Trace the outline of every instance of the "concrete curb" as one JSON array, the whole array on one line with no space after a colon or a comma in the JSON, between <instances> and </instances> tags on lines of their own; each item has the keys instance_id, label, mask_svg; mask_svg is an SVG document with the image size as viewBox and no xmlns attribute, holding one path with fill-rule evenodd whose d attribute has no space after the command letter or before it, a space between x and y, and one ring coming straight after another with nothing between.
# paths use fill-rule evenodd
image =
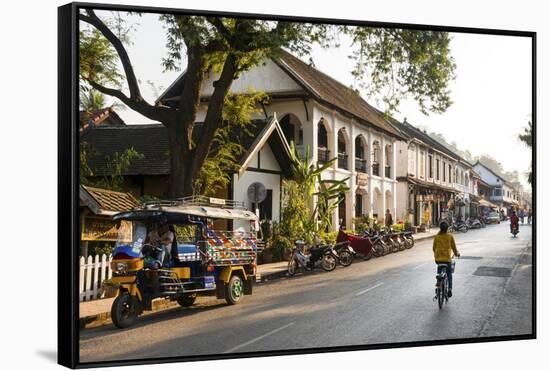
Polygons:
<instances>
[{"instance_id":1,"label":"concrete curb","mask_svg":"<svg viewBox=\"0 0 550 371\"><path fill-rule=\"evenodd\" d=\"M80 318L79 319L79 328L82 329L92 328L110 324L112 323L110 311L97 314ZM144 311L144 315L176 307L178 307L178 304L167 299L163 299L152 302L152 311Z\"/></svg>"}]
</instances>

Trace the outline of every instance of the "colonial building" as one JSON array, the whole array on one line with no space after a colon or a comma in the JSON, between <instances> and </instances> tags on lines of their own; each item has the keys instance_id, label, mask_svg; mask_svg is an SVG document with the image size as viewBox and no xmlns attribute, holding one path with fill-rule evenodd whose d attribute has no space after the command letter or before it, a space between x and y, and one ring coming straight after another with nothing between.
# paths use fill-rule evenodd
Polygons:
<instances>
[{"instance_id":1,"label":"colonial building","mask_svg":"<svg viewBox=\"0 0 550 371\"><path fill-rule=\"evenodd\" d=\"M505 214L508 214L511 209L519 206L518 193L514 188L513 184L507 181L500 175L478 161L474 166L474 168L480 175L482 180L490 186L491 190L489 196L489 200L500 209L503 209Z\"/></svg>"},{"instance_id":2,"label":"colonial building","mask_svg":"<svg viewBox=\"0 0 550 371\"><path fill-rule=\"evenodd\" d=\"M378 110L371 106L354 91L334 79L283 50L280 56L241 74L232 84L231 93L247 93L250 88L267 93L270 98L269 103L261 105L265 117L277 115L286 140L295 144L301 155L305 157L306 147L311 148L309 162L322 164L335 157L339 159L321 175L326 179L345 179L350 191L345 195L345 199L333 216L333 226L344 225L351 228L354 216L371 215L383 221L385 209L390 209L395 216L397 206L396 191L396 142L405 138L392 126ZM201 97L202 104L197 120L203 121L217 75L213 73L203 82ZM160 104L177 105L185 74L183 74L159 98ZM246 189L254 178L239 181L238 187Z\"/></svg>"},{"instance_id":3,"label":"colonial building","mask_svg":"<svg viewBox=\"0 0 550 371\"><path fill-rule=\"evenodd\" d=\"M399 184L398 185L397 200L398 204L397 217L409 221L415 226L426 226L437 225L440 219L448 216L449 208L454 206L454 198L458 191L455 188L456 167L460 159L459 157L426 133L410 124L406 121L394 124L407 136L407 141L398 142L397 149L398 163L397 167Z\"/></svg>"}]
</instances>

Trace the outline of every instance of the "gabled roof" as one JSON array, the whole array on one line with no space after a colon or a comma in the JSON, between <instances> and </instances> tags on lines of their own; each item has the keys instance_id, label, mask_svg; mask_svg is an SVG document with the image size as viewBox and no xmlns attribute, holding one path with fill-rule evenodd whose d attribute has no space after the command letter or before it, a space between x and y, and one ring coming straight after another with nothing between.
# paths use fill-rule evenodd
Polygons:
<instances>
[{"instance_id":1,"label":"gabled roof","mask_svg":"<svg viewBox=\"0 0 550 371\"><path fill-rule=\"evenodd\" d=\"M121 126L125 125L124 120L114 111L113 107L106 107L91 112L85 111L80 111L79 114L80 133L87 129L99 126L100 125Z\"/></svg>"},{"instance_id":2,"label":"gabled roof","mask_svg":"<svg viewBox=\"0 0 550 371\"><path fill-rule=\"evenodd\" d=\"M86 206L96 215L113 215L120 211L132 209L139 206L139 202L130 193L120 192L99 188L84 186L81 184L79 194L81 205Z\"/></svg>"},{"instance_id":3,"label":"gabled roof","mask_svg":"<svg viewBox=\"0 0 550 371\"><path fill-rule=\"evenodd\" d=\"M478 160L473 166L479 165L483 167L493 174L493 175L502 180L502 183L507 184L511 183L503 176L497 173L492 169Z\"/></svg>"},{"instance_id":4,"label":"gabled roof","mask_svg":"<svg viewBox=\"0 0 550 371\"><path fill-rule=\"evenodd\" d=\"M385 118L382 114L363 99L358 93L331 77L304 62L300 59L281 49L281 57L273 61L278 65L286 72L300 85L314 97L321 102L350 114L360 122L370 124L395 137L402 139L400 134Z\"/></svg>"},{"instance_id":5,"label":"gabled roof","mask_svg":"<svg viewBox=\"0 0 550 371\"><path fill-rule=\"evenodd\" d=\"M242 157L239 163L240 165L239 176L241 176L249 165L255 154L257 154L263 147L268 142L282 171L288 175L291 163L291 152L290 147L278 122L275 116L271 120L263 122L262 126L260 122L256 124L256 134L252 137L247 137L253 139L253 141L244 147L249 149Z\"/></svg>"},{"instance_id":6,"label":"gabled roof","mask_svg":"<svg viewBox=\"0 0 550 371\"><path fill-rule=\"evenodd\" d=\"M423 142L427 145L432 147L437 150L453 158L458 161L465 161L461 157L433 138L428 134L412 125L405 120L401 123L396 121L394 124L395 126L410 138L414 138Z\"/></svg>"},{"instance_id":7,"label":"gabled roof","mask_svg":"<svg viewBox=\"0 0 550 371\"><path fill-rule=\"evenodd\" d=\"M135 158L122 175L170 175L170 163L168 137L166 129L162 124L148 124L146 125L129 125L118 127L98 127L93 130L86 131L81 137L81 141L90 144L90 152L88 164L95 176L107 176L112 174L108 161L117 153L121 154L129 148L133 148L144 158ZM282 170L288 170L290 166L290 149L276 118L266 120L255 120L246 128L247 134L243 129L237 128L229 135L232 141L241 143L246 150L245 154L238 160L241 167L248 167L249 159L261 148L265 142L269 143ZM202 123L197 123L192 133L195 138L199 138L202 128Z\"/></svg>"},{"instance_id":8,"label":"gabled roof","mask_svg":"<svg viewBox=\"0 0 550 371\"><path fill-rule=\"evenodd\" d=\"M399 139L403 139L401 133L393 127L379 111L369 104L354 91L350 88L322 72L309 65L286 51L280 49L280 53L277 58L273 58L274 62L298 84L313 98L321 103L337 110L343 114L352 117L358 122L365 125L371 125L387 134ZM160 96L159 100L164 102L178 97L185 80L185 72L178 77L178 79Z\"/></svg>"}]
</instances>

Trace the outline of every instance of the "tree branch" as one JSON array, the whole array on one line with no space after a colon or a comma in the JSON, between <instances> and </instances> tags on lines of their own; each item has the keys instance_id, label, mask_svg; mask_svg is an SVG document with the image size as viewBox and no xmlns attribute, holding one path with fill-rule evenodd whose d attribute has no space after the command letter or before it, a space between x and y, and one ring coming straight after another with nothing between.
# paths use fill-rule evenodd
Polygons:
<instances>
[{"instance_id":1,"label":"tree branch","mask_svg":"<svg viewBox=\"0 0 550 371\"><path fill-rule=\"evenodd\" d=\"M106 87L92 80L84 78L87 83L89 83L92 88L102 93L116 98L125 104L130 108L148 118L155 121L159 121L165 124L172 121L171 119L174 113L170 108L162 106L152 106L142 100L134 100L125 95L122 91L115 89Z\"/></svg>"},{"instance_id":2,"label":"tree branch","mask_svg":"<svg viewBox=\"0 0 550 371\"><path fill-rule=\"evenodd\" d=\"M126 49L121 41L94 12L93 10L87 8L86 12L89 15L79 14L79 19L93 26L100 31L103 35L114 47L118 54L125 72L126 77L130 92L130 99L137 100L143 100L140 91L136 76Z\"/></svg>"}]
</instances>

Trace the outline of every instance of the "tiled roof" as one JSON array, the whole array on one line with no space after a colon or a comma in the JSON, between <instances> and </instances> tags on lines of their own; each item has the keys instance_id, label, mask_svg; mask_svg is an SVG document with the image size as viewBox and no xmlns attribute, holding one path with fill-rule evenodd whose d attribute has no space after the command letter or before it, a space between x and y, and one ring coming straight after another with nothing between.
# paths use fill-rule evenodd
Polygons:
<instances>
[{"instance_id":1,"label":"tiled roof","mask_svg":"<svg viewBox=\"0 0 550 371\"><path fill-rule=\"evenodd\" d=\"M170 169L168 137L165 127L161 124L149 124L147 125L129 125L117 127L100 127L86 131L80 139L91 146L88 164L95 176L111 175L112 171L108 168L109 158L113 158L116 152L120 154L131 147L144 157L133 159L129 167L121 175L170 175ZM238 128L233 131L230 136L231 141L241 143L246 150L250 149L259 139L271 120L254 120L252 124L245 127L250 135L244 133L242 129ZM194 138L199 138L201 130L201 123L197 123L193 131ZM283 160L287 157L281 152L277 160ZM280 143L270 140L271 145ZM245 151L244 157L250 152ZM241 164L244 159L239 160Z\"/></svg>"},{"instance_id":2,"label":"tiled roof","mask_svg":"<svg viewBox=\"0 0 550 371\"><path fill-rule=\"evenodd\" d=\"M81 132L85 130L90 127L96 127L102 124L107 124L113 126L121 126L125 125L125 123L120 116L116 113L112 107L108 107L96 110L91 112L85 111L79 111L80 130Z\"/></svg>"},{"instance_id":3,"label":"tiled roof","mask_svg":"<svg viewBox=\"0 0 550 371\"><path fill-rule=\"evenodd\" d=\"M279 57L272 59L279 66L311 96L322 103L332 107L346 114L355 118L359 123L373 126L392 136L403 139L401 133L392 126L379 111L369 104L350 88L322 72L304 62L300 59L281 49ZM182 73L178 78L158 99L164 102L178 97L184 83L186 73Z\"/></svg>"},{"instance_id":4,"label":"tiled roof","mask_svg":"<svg viewBox=\"0 0 550 371\"><path fill-rule=\"evenodd\" d=\"M321 101L351 114L362 123L368 123L382 130L388 134L401 138L401 134L388 122L380 112L369 104L358 94L353 90L340 82L304 62L300 59L285 51L281 51L281 57L274 61L295 79L301 85L315 97Z\"/></svg>"},{"instance_id":5,"label":"tiled roof","mask_svg":"<svg viewBox=\"0 0 550 371\"><path fill-rule=\"evenodd\" d=\"M122 175L166 175L170 173L170 168L168 146L168 138L165 127L161 124L149 124L147 125L129 125L117 127L101 126L85 132L80 139L90 145L90 152L88 163L93 172L97 176L109 175L113 172L109 168L109 158L112 159L115 153L122 154L125 150L133 148L144 157L133 159L130 165Z\"/></svg>"},{"instance_id":6,"label":"tiled roof","mask_svg":"<svg viewBox=\"0 0 550 371\"><path fill-rule=\"evenodd\" d=\"M394 124L397 128L410 137L415 138L421 141L439 151L442 152L455 159L465 161L458 155L445 146L425 132L421 130L410 124L406 120L401 123L396 121Z\"/></svg>"},{"instance_id":7,"label":"tiled roof","mask_svg":"<svg viewBox=\"0 0 550 371\"><path fill-rule=\"evenodd\" d=\"M113 212L117 212L125 210L129 210L139 206L139 202L129 193L120 192L104 189L85 186L81 186L84 190L97 204L97 205L101 211ZM92 209L94 205L87 205ZM94 210L92 211L96 212L98 211Z\"/></svg>"}]
</instances>

